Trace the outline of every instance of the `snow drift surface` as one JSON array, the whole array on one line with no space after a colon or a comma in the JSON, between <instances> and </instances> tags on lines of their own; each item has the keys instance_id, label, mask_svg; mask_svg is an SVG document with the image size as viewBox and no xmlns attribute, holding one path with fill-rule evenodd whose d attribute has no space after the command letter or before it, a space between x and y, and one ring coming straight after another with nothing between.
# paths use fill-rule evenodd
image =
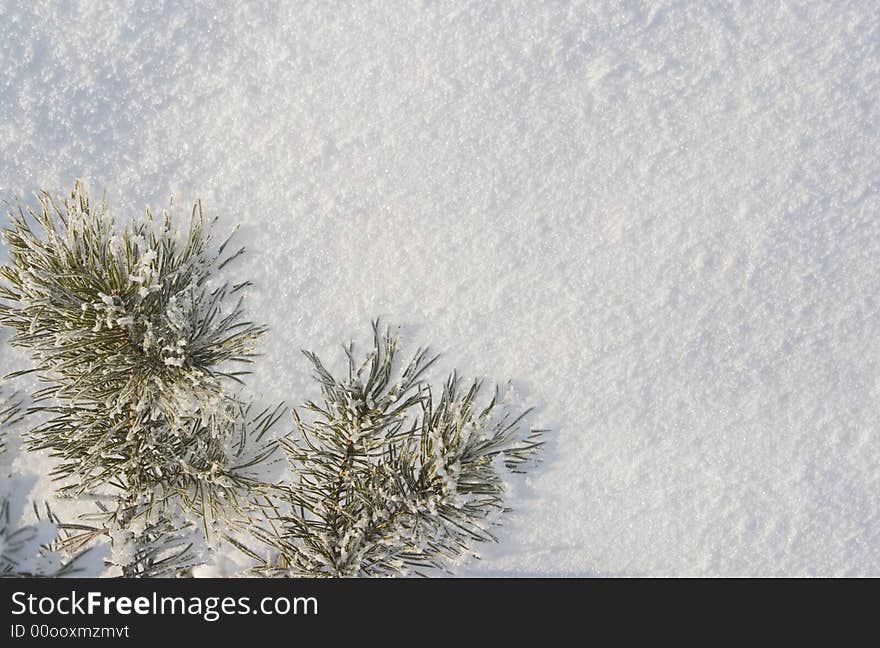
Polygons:
<instances>
[{"instance_id":1,"label":"snow drift surface","mask_svg":"<svg viewBox=\"0 0 880 648\"><path fill-rule=\"evenodd\" d=\"M315 396L300 347L331 356L350 337L366 340L373 315L401 325L404 338L444 353L443 367L512 384L540 409L534 422L554 429L544 462L518 490L500 543L464 571L473 575L880 575L880 13L873 1L488 3L474 2L231 3L119 2L0 2L0 189L24 195L39 187L65 193L77 177L108 196L117 213L200 198L227 229L237 223L251 254L239 269L256 283L249 310L273 329L252 385L267 401ZM47 473L47 459L18 454L18 470ZM3 365L20 367L23 357L3 346Z\"/></svg>"}]
</instances>

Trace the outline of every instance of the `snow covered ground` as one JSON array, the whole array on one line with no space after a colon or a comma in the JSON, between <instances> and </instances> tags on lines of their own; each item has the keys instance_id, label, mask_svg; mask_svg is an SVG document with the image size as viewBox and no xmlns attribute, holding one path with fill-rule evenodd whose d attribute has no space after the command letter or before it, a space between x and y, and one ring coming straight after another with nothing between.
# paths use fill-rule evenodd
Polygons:
<instances>
[{"instance_id":1,"label":"snow covered ground","mask_svg":"<svg viewBox=\"0 0 880 648\"><path fill-rule=\"evenodd\" d=\"M553 429L543 463L517 492L501 542L462 572L469 575L880 575L880 32L880 12L875 1L712 1L454 2L13 2L0 2L0 189L24 195L40 187L63 194L81 177L120 212L200 198L226 229L238 224L251 253L239 269L255 282L249 310L272 328L252 386L264 399L295 404L315 394L300 347L331 357L347 339L366 340L372 316L401 325L404 338L444 353L443 368L512 383L539 410L533 422ZM17 455L17 471L47 473L46 458ZM21 367L24 357L2 345L0 359L8 369Z\"/></svg>"}]
</instances>

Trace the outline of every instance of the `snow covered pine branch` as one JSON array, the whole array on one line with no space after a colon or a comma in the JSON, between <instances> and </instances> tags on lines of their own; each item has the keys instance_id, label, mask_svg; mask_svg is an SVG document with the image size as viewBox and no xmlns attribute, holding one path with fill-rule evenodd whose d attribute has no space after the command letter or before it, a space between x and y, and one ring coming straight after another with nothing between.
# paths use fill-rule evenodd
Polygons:
<instances>
[{"instance_id":1,"label":"snow covered pine branch","mask_svg":"<svg viewBox=\"0 0 880 648\"><path fill-rule=\"evenodd\" d=\"M541 445L541 430L524 431L523 420L528 411L513 417L499 401L499 393L481 408L478 404L480 382L464 385L454 373L438 391L426 381L426 373L436 359L420 348L402 369L396 366L398 339L373 324L373 351L362 361L356 361L352 345L346 348L348 371L341 379L331 374L314 354L306 352L323 395L321 402L305 402L306 419L294 412L298 433L283 442L296 481L278 489L274 498L266 498L265 523L252 531L269 549L268 558L249 547L240 547L258 561L256 573L277 576L393 576L444 568L473 553L472 544L495 539L489 529L504 509L505 474L519 471Z\"/></svg>"},{"instance_id":2,"label":"snow covered pine branch","mask_svg":"<svg viewBox=\"0 0 880 648\"><path fill-rule=\"evenodd\" d=\"M252 361L255 344L265 330L243 317L241 293L247 282L230 286L214 278L241 250L227 254L227 241L214 250L198 202L194 208L188 232L174 233L168 212L158 223L150 214L118 227L103 204L94 207L80 184L61 205L41 193L38 210L16 209L4 234L12 262L0 269L0 323L14 329L12 343L29 350L44 388L37 392L32 412L43 416L29 434L29 449L47 449L60 460L53 473L67 495L98 494L95 524L68 525L59 546L70 552L80 551L99 536L109 536L113 550L107 563L129 577L174 575L204 562L210 521L229 521L228 539L256 561L254 573L271 576L391 576L445 569L474 552L474 543L493 540L491 529L505 509L506 475L520 470L540 446L541 431L524 429L524 413L513 416L498 395L479 405L480 382L465 384L453 373L438 390L425 377L436 359L420 348L405 366L397 366L397 338L373 325L373 351L359 362L351 345L346 348L348 368L344 378L336 378L313 353L307 353L322 392L321 402L308 402L294 416L297 430L281 443L291 466L291 481L271 486L261 481L258 470L277 447L266 436L278 418L280 407L252 414L250 405L230 389L245 372L235 367ZM251 547L253 537L266 547L261 551ZM194 523L201 517L206 534Z\"/></svg>"},{"instance_id":3,"label":"snow covered pine branch","mask_svg":"<svg viewBox=\"0 0 880 648\"><path fill-rule=\"evenodd\" d=\"M194 206L188 232L175 233L168 212L157 222L149 212L129 224L117 225L104 204L94 205L79 182L68 199L59 204L47 194L39 194L39 210L14 208L4 236L12 262L0 269L0 322L14 330L12 343L31 352L39 378L48 385L34 396L40 411L49 415L30 432L30 449L48 449L60 461L52 475L63 482L61 491L73 495L116 489L110 508L102 505L103 529L118 541L121 532L132 545L131 558L151 556L151 561L122 565L125 575L155 575L148 567L162 560L151 549L154 539L189 525L180 516L182 510L203 518L206 530L210 520L235 509L242 494L249 496L260 483L253 470L275 450L265 434L277 419L279 409L255 412L229 388L244 372L234 367L251 362L255 345L265 329L244 319L240 295L247 282L229 286L213 276L244 250L226 253L228 239L214 251L199 202ZM177 553L188 556L188 544Z\"/></svg>"}]
</instances>

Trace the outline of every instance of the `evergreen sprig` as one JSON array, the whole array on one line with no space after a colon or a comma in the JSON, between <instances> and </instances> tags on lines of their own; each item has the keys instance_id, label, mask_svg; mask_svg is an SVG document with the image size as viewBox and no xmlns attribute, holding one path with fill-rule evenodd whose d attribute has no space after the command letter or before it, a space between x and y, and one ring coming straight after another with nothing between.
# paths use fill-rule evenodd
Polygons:
<instances>
[{"instance_id":1,"label":"evergreen sprig","mask_svg":"<svg viewBox=\"0 0 880 648\"><path fill-rule=\"evenodd\" d=\"M59 203L43 192L37 209L14 207L4 234L11 261L0 269L0 323L13 329L12 343L31 352L34 371L43 383L27 413L40 415L27 440L29 450L48 450L58 461L52 473L66 495L93 495L99 510L81 519L97 523L61 524L47 508L46 516L62 533L45 551L80 552L98 538L109 538L113 551L106 564L129 578L188 574L203 561L211 524L221 518L252 534L268 551L259 551L231 532L228 538L256 561L255 573L272 576L394 576L443 569L473 553L476 543L494 540L492 528L506 509L507 474L520 471L540 447L542 431L525 428L526 412L514 415L498 396L481 399L481 381L466 383L454 373L437 389L427 377L437 358L421 347L402 365L398 359L398 338L373 322L373 351L358 360L353 344L345 348L348 367L344 377L335 376L314 353L306 352L322 395L293 413L296 431L281 442L293 475L291 482L270 486L259 479L259 468L278 447L267 435L280 417L281 407L259 410L234 392L265 329L245 319L241 295L248 282L228 284L216 277L243 249L227 253L228 239L215 248L199 202L194 206L188 230L174 230L169 212L156 219L151 214L117 225L104 203L93 204L79 183L67 199ZM13 530L5 498L0 512L0 548L21 546L30 533ZM0 423L22 415L18 405L0 408ZM205 534L199 532L192 514L202 518Z\"/></svg>"},{"instance_id":2,"label":"evergreen sprig","mask_svg":"<svg viewBox=\"0 0 880 648\"><path fill-rule=\"evenodd\" d=\"M194 207L187 232L174 232L169 212L156 220L151 213L120 226L109 214L105 203L93 204L80 183L61 205L44 192L38 196L40 209L14 208L4 235L12 262L0 269L0 323L14 329L12 344L29 349L41 379L49 384L35 395L38 410L51 415L31 432L30 449L46 449L61 460L53 475L66 481L62 489L77 495L109 484L118 488L125 510L177 496L203 513L235 498L238 490L253 484L249 469L272 450L263 438L276 417L270 411L251 418L248 405L236 399L225 385L241 378L240 364L252 362L255 344L265 330L244 318L240 291L248 284L217 283L215 275L244 250L227 253L228 239L215 250L199 202ZM246 460L241 457L255 444L261 447Z\"/></svg>"},{"instance_id":3,"label":"evergreen sprig","mask_svg":"<svg viewBox=\"0 0 880 648\"><path fill-rule=\"evenodd\" d=\"M356 360L353 345L345 348L349 369L344 377L335 377L314 353L306 352L321 388L322 400L304 403L305 417L293 411L298 434L282 442L296 480L279 488L276 497L265 499L265 523L251 530L269 549L268 557L238 542L239 547L258 562L256 572L276 576L392 576L446 567L472 552L474 543L494 540L490 527L505 508L505 473L519 471L541 444L541 430L524 430L523 419L528 412L513 416L499 403L498 392L486 405L479 405L480 381L464 385L455 373L436 391L424 377L436 358L419 348L403 369L397 367L398 341L388 329L382 334L376 321L373 326L373 351L362 361Z\"/></svg>"}]
</instances>

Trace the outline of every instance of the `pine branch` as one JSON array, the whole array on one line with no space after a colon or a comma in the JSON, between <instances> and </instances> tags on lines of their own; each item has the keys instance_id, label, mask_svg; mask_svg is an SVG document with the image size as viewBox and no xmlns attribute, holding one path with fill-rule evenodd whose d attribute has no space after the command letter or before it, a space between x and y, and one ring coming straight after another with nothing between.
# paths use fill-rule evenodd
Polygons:
<instances>
[{"instance_id":1,"label":"pine branch","mask_svg":"<svg viewBox=\"0 0 880 648\"><path fill-rule=\"evenodd\" d=\"M361 364L355 360L353 347L347 347L348 371L344 379L335 378L315 355L307 352L322 392L321 403L306 402L307 419L294 412L298 435L282 443L298 482L284 485L263 506L265 523L251 530L270 550L270 558L239 544L257 563L256 572L265 575L349 576L389 576L445 568L472 552L474 543L494 540L489 528L504 510L505 473L521 470L541 444L539 430L523 431L523 419L528 411L512 418L498 402L498 394L482 409L477 403L481 389L479 381L464 387L457 375L452 374L437 394L424 377L434 360L421 348L401 370L396 369L397 339L374 324L374 349Z\"/></svg>"},{"instance_id":2,"label":"pine branch","mask_svg":"<svg viewBox=\"0 0 880 648\"><path fill-rule=\"evenodd\" d=\"M150 212L125 224L116 224L104 203L92 204L84 187L78 183L68 199L59 203L43 192L37 209L13 208L9 226L2 232L12 260L0 269L0 323L14 329L11 344L28 349L44 387L34 395L35 406L28 411L46 416L29 434L29 450L46 450L59 461L52 473L68 496L115 488L121 514L113 518L114 529L128 529L136 516L147 516L146 524L159 524L146 537L163 528L163 515L179 506L206 520L235 512L242 493L261 487L256 470L276 449L266 434L279 417L280 408L259 413L232 392L256 354L254 348L266 329L244 318L242 294L247 282L232 285L218 281L216 275L244 250L229 251L229 238L215 248L199 202L194 205L187 230L177 232L167 211L157 220ZM153 566L138 573L156 573Z\"/></svg>"}]
</instances>

